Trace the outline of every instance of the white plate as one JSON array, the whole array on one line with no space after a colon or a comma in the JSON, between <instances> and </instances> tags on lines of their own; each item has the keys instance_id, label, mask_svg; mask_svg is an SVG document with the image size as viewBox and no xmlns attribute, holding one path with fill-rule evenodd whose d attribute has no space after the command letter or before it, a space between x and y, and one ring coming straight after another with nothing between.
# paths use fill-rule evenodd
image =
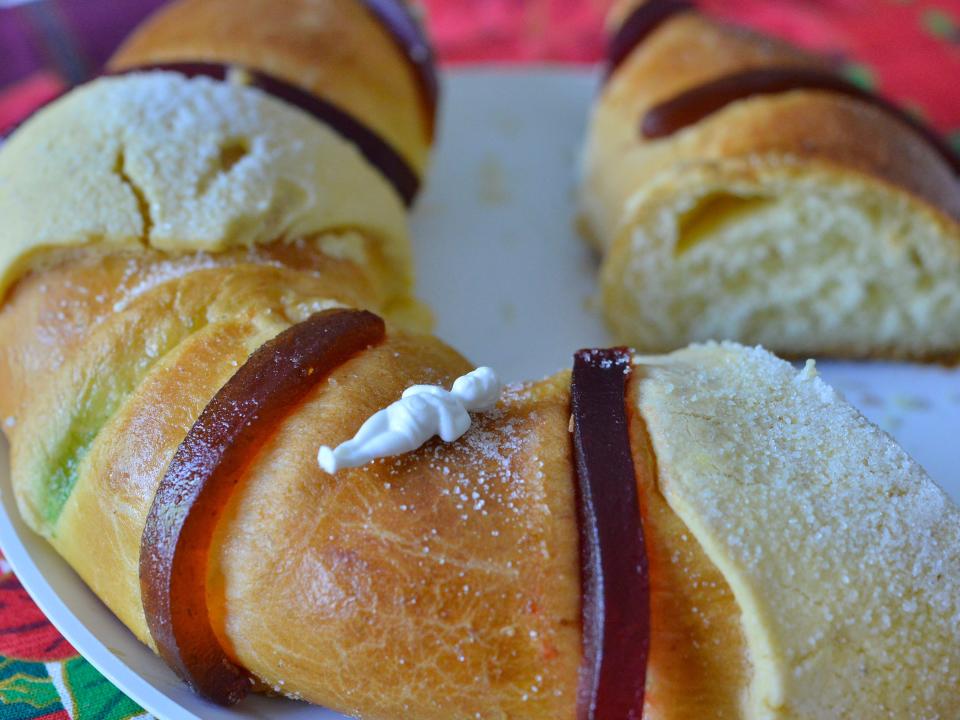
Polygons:
<instances>
[{"instance_id":1,"label":"white plate","mask_svg":"<svg viewBox=\"0 0 960 720\"><path fill-rule=\"evenodd\" d=\"M553 69L461 70L448 75L440 143L428 189L417 210L414 225L421 295L437 310L437 333L476 362L496 367L510 380L540 377L570 364L572 352L580 347L609 344L609 339L591 306L596 262L572 230L575 165L595 81L591 73ZM4 446L0 451L0 542L18 577L50 619L85 657L148 711L162 718L266 718L332 720L340 716L318 708L278 699L251 698L232 709L218 708L195 697L155 656L135 640L44 541L32 534L19 519L13 500ZM905 365L822 363L822 374L870 417L894 435L956 499L960 500L958 429L960 425L960 372Z\"/></svg>"}]
</instances>

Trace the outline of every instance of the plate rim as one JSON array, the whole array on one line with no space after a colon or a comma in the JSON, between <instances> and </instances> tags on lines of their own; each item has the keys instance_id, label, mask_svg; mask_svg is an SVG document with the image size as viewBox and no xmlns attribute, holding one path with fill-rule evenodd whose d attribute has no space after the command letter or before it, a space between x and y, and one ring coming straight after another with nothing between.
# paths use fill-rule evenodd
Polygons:
<instances>
[{"instance_id":1,"label":"plate rim","mask_svg":"<svg viewBox=\"0 0 960 720\"><path fill-rule=\"evenodd\" d=\"M40 569L39 565L21 538L21 532L32 533L56 558L96 600L100 601L65 559L61 557L47 540L28 527L21 517L12 485L12 478L9 468L9 445L6 438L0 438L0 460L3 466L0 470L0 548L14 575L45 617L82 657L94 667L118 689L129 697L151 715L163 718L175 713L186 720L202 720L199 716L169 698L133 669L84 624L66 604ZM104 604L102 608L116 623L122 624ZM140 643L124 625L134 642Z\"/></svg>"}]
</instances>

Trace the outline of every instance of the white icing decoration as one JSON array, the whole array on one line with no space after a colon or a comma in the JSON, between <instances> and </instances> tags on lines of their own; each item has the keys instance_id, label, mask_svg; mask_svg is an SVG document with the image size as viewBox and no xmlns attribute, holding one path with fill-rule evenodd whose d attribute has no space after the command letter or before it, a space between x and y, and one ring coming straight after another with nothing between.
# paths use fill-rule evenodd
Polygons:
<instances>
[{"instance_id":1,"label":"white icing decoration","mask_svg":"<svg viewBox=\"0 0 960 720\"><path fill-rule=\"evenodd\" d=\"M492 408L499 399L502 385L494 370L488 367L480 367L456 380L450 391L431 385L416 385L404 390L401 399L370 417L360 428L354 437L335 448L321 446L318 452L318 463L325 472L333 474L340 469L361 466L375 459L410 452L417 449L433 436L438 434L444 442L451 442L462 436L471 426L470 411L483 411Z\"/></svg>"}]
</instances>

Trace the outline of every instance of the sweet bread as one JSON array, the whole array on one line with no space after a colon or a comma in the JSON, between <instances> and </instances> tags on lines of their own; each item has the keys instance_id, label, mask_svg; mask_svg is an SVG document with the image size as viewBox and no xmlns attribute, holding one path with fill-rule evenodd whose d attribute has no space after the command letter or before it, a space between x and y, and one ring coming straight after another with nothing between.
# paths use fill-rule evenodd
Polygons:
<instances>
[{"instance_id":1,"label":"sweet bread","mask_svg":"<svg viewBox=\"0 0 960 720\"><path fill-rule=\"evenodd\" d=\"M572 370L505 389L492 410L476 401L468 431L329 474L317 464L318 447L338 447L413 385L439 386L464 399L471 364L424 330L427 320L411 293L404 196L355 129L362 107L313 112L279 72L242 53L228 59L243 72L226 72L214 57L149 58L164 66L106 77L75 90L25 123L0 149L0 276L5 294L0 316L0 403L18 506L29 526L46 538L125 625L206 698L230 704L252 690L305 699L360 718L431 719L953 717L960 701L960 512L914 461L821 382L812 363L800 372L761 349L707 343L667 355L636 355L624 348L578 352ZM148 25L127 48L157 46Z\"/></svg>"},{"instance_id":2,"label":"sweet bread","mask_svg":"<svg viewBox=\"0 0 960 720\"><path fill-rule=\"evenodd\" d=\"M604 314L619 339L650 351L667 351L697 340L728 339L761 344L780 354L953 361L960 350L960 160L942 139L893 106L860 90L831 72L824 61L769 38L716 22L695 11L691 3L667 0L619 6L608 74L593 113L585 150L581 203L583 227L603 256L601 278Z\"/></svg>"}]
</instances>

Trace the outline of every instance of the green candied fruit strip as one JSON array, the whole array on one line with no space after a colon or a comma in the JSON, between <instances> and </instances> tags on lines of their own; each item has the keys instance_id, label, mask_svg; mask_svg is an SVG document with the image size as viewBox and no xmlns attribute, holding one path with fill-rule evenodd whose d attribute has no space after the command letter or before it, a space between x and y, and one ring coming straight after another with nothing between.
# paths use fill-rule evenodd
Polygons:
<instances>
[{"instance_id":1,"label":"green candied fruit strip","mask_svg":"<svg viewBox=\"0 0 960 720\"><path fill-rule=\"evenodd\" d=\"M118 369L113 375L87 387L75 404L65 426L43 443L49 448L44 454L47 460L37 471L42 485L38 490L42 501L40 508L43 520L52 530L79 479L82 464L102 429L123 406L126 400L156 364L186 336L177 334L156 356L148 359L138 358L136 362Z\"/></svg>"},{"instance_id":2,"label":"green candied fruit strip","mask_svg":"<svg viewBox=\"0 0 960 720\"><path fill-rule=\"evenodd\" d=\"M960 30L960 24L946 11L932 8L924 11L921 17L921 22L925 30L930 34L938 38L948 40L954 40Z\"/></svg>"},{"instance_id":3,"label":"green candied fruit strip","mask_svg":"<svg viewBox=\"0 0 960 720\"><path fill-rule=\"evenodd\" d=\"M123 407L129 397L157 365L184 340L207 324L203 309L186 322L177 321L171 316L162 328L131 328L132 332L125 333L124 341L114 343L97 360L95 368L87 367L79 372L85 374L66 419L39 438L40 452L35 455L36 461L28 471L36 481L34 487L42 522L50 536L56 535L56 524L83 471L83 462L103 428ZM75 377L71 372L59 379Z\"/></svg>"},{"instance_id":4,"label":"green candied fruit strip","mask_svg":"<svg viewBox=\"0 0 960 720\"><path fill-rule=\"evenodd\" d=\"M54 523L65 505L79 477L79 466L91 447L96 434L87 432L86 436L71 444L68 444L61 455L54 464L54 468L47 481L47 488L42 512L45 521Z\"/></svg>"}]
</instances>

